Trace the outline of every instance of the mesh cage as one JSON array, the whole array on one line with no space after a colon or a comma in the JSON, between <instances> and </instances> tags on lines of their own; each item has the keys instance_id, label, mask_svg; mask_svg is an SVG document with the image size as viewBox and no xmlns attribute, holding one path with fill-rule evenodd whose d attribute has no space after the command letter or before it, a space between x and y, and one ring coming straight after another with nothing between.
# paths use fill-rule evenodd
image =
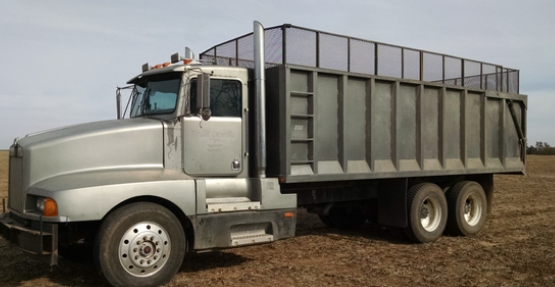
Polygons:
<instances>
[{"instance_id":1,"label":"mesh cage","mask_svg":"<svg viewBox=\"0 0 555 287\"><path fill-rule=\"evenodd\" d=\"M487 64L483 64L482 67L482 75L481 73L483 84L484 84L483 88L487 90L497 90L497 80L496 67L493 65Z\"/></svg>"},{"instance_id":2,"label":"mesh cage","mask_svg":"<svg viewBox=\"0 0 555 287\"><path fill-rule=\"evenodd\" d=\"M235 43L231 42L227 43L219 46L215 48L215 52L217 56L216 58L217 60L217 65L227 66L235 66L236 64L236 47Z\"/></svg>"},{"instance_id":3,"label":"mesh cage","mask_svg":"<svg viewBox=\"0 0 555 287\"><path fill-rule=\"evenodd\" d=\"M294 28L290 28L286 30L286 49L286 63L313 67L317 67L317 41L315 32L301 29Z\"/></svg>"},{"instance_id":4,"label":"mesh cage","mask_svg":"<svg viewBox=\"0 0 555 287\"><path fill-rule=\"evenodd\" d=\"M479 89L482 89L483 85L481 81L481 65L479 62L471 61L468 60L464 62L464 68L465 76L464 81L465 81L463 85L467 87Z\"/></svg>"},{"instance_id":5,"label":"mesh cage","mask_svg":"<svg viewBox=\"0 0 555 287\"><path fill-rule=\"evenodd\" d=\"M376 71L375 50L375 43L370 42L356 39L351 39L350 44L350 55L349 64L351 72L375 75Z\"/></svg>"},{"instance_id":6,"label":"mesh cage","mask_svg":"<svg viewBox=\"0 0 555 287\"><path fill-rule=\"evenodd\" d=\"M424 52L422 61L423 69L423 81L438 82L443 82L443 61L441 55L432 53Z\"/></svg>"},{"instance_id":7,"label":"mesh cage","mask_svg":"<svg viewBox=\"0 0 555 287\"><path fill-rule=\"evenodd\" d=\"M266 30L265 35L265 60L267 64L273 66L283 64L283 38L281 29L272 29L270 30Z\"/></svg>"},{"instance_id":8,"label":"mesh cage","mask_svg":"<svg viewBox=\"0 0 555 287\"><path fill-rule=\"evenodd\" d=\"M444 83L447 84L451 85L462 86L463 84L463 80L461 72L461 64L462 66L461 60L453 57L448 56L444 56L443 58L444 64Z\"/></svg>"},{"instance_id":9,"label":"mesh cage","mask_svg":"<svg viewBox=\"0 0 555 287\"><path fill-rule=\"evenodd\" d=\"M420 80L420 51L415 50L411 49L403 49L403 78L405 79Z\"/></svg>"},{"instance_id":10,"label":"mesh cage","mask_svg":"<svg viewBox=\"0 0 555 287\"><path fill-rule=\"evenodd\" d=\"M266 68L278 65L288 64L364 74L392 77L480 89L517 93L519 92L519 71L492 64L436 53L349 37L285 24L265 29L265 52ZM254 67L254 35L250 33L215 46L200 54L200 58L203 63L226 66Z\"/></svg>"},{"instance_id":11,"label":"mesh cage","mask_svg":"<svg viewBox=\"0 0 555 287\"><path fill-rule=\"evenodd\" d=\"M238 46L238 66L250 68L254 68L254 37L252 34L239 39L236 42Z\"/></svg>"},{"instance_id":12,"label":"mesh cage","mask_svg":"<svg viewBox=\"0 0 555 287\"><path fill-rule=\"evenodd\" d=\"M377 75L392 77L401 78L402 76L401 70L402 70L401 48L393 46L382 44L377 44L377 63L378 61L377 70Z\"/></svg>"},{"instance_id":13,"label":"mesh cage","mask_svg":"<svg viewBox=\"0 0 555 287\"><path fill-rule=\"evenodd\" d=\"M319 67L327 69L347 71L349 67L348 54L349 50L348 45L348 38L344 37L335 36L330 34L320 33L318 38L319 42L319 51L318 55L319 59Z\"/></svg>"}]
</instances>

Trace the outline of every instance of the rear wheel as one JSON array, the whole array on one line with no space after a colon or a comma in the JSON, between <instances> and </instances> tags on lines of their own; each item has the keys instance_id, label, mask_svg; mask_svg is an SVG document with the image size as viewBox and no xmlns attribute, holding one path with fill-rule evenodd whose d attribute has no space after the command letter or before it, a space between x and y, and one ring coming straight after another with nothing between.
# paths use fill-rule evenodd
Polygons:
<instances>
[{"instance_id":1,"label":"rear wheel","mask_svg":"<svg viewBox=\"0 0 555 287\"><path fill-rule=\"evenodd\" d=\"M185 251L185 236L182 228L177 218L167 209L157 204L145 202L140 202L124 206L108 215L102 224L95 240L94 255L95 262L110 283L115 286L158 286L167 283L181 266Z\"/></svg>"},{"instance_id":2,"label":"rear wheel","mask_svg":"<svg viewBox=\"0 0 555 287\"><path fill-rule=\"evenodd\" d=\"M470 236L479 233L483 228L485 224L487 216L487 199L484 191L479 183L471 181L464 181L456 184L448 191L447 196L449 211L448 223L447 228L449 232L458 235Z\"/></svg>"},{"instance_id":3,"label":"rear wheel","mask_svg":"<svg viewBox=\"0 0 555 287\"><path fill-rule=\"evenodd\" d=\"M409 223L405 230L405 232L410 239L416 242L426 243L435 241L441 236L445 228L447 220L447 202L442 190L437 185L430 183L422 183L414 186L409 190L407 200Z\"/></svg>"}]
</instances>

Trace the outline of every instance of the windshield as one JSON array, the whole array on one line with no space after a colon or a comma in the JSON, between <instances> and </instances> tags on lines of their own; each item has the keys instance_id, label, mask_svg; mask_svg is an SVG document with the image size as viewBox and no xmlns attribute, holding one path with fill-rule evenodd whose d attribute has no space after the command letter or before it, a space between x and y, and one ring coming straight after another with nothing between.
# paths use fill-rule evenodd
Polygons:
<instances>
[{"instance_id":1,"label":"windshield","mask_svg":"<svg viewBox=\"0 0 555 287\"><path fill-rule=\"evenodd\" d=\"M176 107L181 78L168 79L164 79L147 79L144 81L136 84L134 88L131 112L129 117L137 117L147 115L151 115L168 114L173 113Z\"/></svg>"}]
</instances>

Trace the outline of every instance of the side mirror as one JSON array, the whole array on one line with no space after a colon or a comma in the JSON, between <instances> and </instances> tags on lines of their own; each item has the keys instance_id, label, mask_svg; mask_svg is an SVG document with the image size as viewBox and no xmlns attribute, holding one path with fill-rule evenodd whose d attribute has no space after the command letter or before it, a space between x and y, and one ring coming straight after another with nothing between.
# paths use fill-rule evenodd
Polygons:
<instances>
[{"instance_id":1,"label":"side mirror","mask_svg":"<svg viewBox=\"0 0 555 287\"><path fill-rule=\"evenodd\" d=\"M206 73L200 73L197 78L197 110L199 110L202 116L203 120L207 121L211 118L210 101L210 74Z\"/></svg>"}]
</instances>

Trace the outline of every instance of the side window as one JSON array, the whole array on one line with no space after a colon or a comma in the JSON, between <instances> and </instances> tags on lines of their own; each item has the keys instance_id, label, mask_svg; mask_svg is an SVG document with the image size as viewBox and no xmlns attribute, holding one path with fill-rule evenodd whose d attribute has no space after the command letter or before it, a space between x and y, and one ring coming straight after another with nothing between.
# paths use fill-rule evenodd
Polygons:
<instances>
[{"instance_id":1,"label":"side window","mask_svg":"<svg viewBox=\"0 0 555 287\"><path fill-rule=\"evenodd\" d=\"M235 80L211 79L210 82L210 108L213 116L228 117L241 117L242 103L242 86L240 82ZM197 114L196 107L197 101L196 97L197 83L194 79L191 84L191 88L190 92L191 98L190 110L192 114Z\"/></svg>"}]
</instances>

